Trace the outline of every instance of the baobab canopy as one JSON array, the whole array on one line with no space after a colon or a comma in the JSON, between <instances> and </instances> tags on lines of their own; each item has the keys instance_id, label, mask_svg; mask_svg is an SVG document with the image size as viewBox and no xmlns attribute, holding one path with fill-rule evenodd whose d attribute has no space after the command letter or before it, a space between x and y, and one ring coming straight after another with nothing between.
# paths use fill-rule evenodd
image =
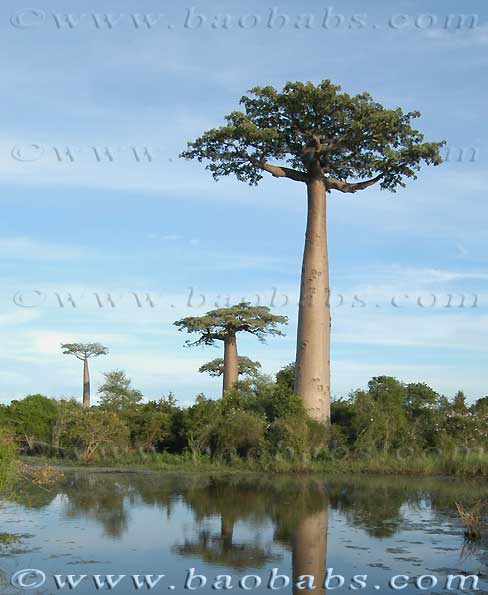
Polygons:
<instances>
[{"instance_id":1,"label":"baobab canopy","mask_svg":"<svg viewBox=\"0 0 488 595\"><path fill-rule=\"evenodd\" d=\"M89 343L85 344L79 343L74 343L70 344L62 344L61 349L63 350L63 354L73 355L79 359L83 360L87 359L91 357L96 357L102 355L106 355L108 352L108 348L104 346L99 343Z\"/></svg>"},{"instance_id":2,"label":"baobab canopy","mask_svg":"<svg viewBox=\"0 0 488 595\"><path fill-rule=\"evenodd\" d=\"M265 340L266 335L283 335L277 324L286 324L287 317L272 314L267 306L252 306L247 302L242 302L234 306L213 310L200 317L187 317L173 323L181 330L200 334L199 338L194 341L186 340L186 346L212 345L218 340L224 341L229 336L241 332L246 332L255 336L261 341Z\"/></svg>"},{"instance_id":3,"label":"baobab canopy","mask_svg":"<svg viewBox=\"0 0 488 595\"><path fill-rule=\"evenodd\" d=\"M190 333L196 333L200 336L194 341L186 340L186 346L214 345L216 341L224 342L223 375L223 394L235 387L238 381L239 369L239 360L236 335L241 332L247 332L257 337L263 343L267 335L283 335L277 325L287 323L287 317L272 314L269 308L265 306L253 306L247 302L242 302L233 306L210 311L199 317L190 317L184 318L174 323L181 330L185 330ZM210 369L204 367L204 371L210 371ZM248 361L255 365L257 362Z\"/></svg>"},{"instance_id":4,"label":"baobab canopy","mask_svg":"<svg viewBox=\"0 0 488 595\"><path fill-rule=\"evenodd\" d=\"M271 86L255 87L239 100L245 111L234 111L225 117L226 125L209 130L193 142L188 143L188 149L182 153L183 157L209 161L207 167L216 179L222 176L233 174L242 181L257 185L265 170L275 176L306 182L311 173L310 165L319 165L327 189L334 189L344 192L355 192L379 181L381 188L393 191L399 186L405 186L404 178L415 178L422 162L436 165L441 163L439 149L445 142L423 142L423 134L412 127L411 122L421 114L415 111L404 113L400 108L386 109L365 92L354 96L342 92L340 87L325 79L321 84L288 82L280 92Z\"/></svg>"},{"instance_id":5,"label":"baobab canopy","mask_svg":"<svg viewBox=\"0 0 488 595\"><path fill-rule=\"evenodd\" d=\"M238 356L238 372L239 376L244 375L250 375L248 376L256 375L261 368L260 362L251 360L248 356ZM199 373L207 373L211 376L218 377L222 376L224 372L224 358L217 358L204 364L199 369Z\"/></svg>"}]
</instances>

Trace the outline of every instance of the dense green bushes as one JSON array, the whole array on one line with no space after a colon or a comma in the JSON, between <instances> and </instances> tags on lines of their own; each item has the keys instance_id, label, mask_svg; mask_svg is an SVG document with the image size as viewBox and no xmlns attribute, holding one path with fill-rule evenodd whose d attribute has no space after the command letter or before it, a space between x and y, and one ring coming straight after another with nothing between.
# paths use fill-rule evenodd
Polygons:
<instances>
[{"instance_id":1,"label":"dense green bushes","mask_svg":"<svg viewBox=\"0 0 488 595\"><path fill-rule=\"evenodd\" d=\"M32 449L35 442L40 442L51 443L53 434L53 429L56 423L58 407L56 401L42 395L37 394L33 395L29 395L22 400L13 400L8 409L8 418L11 422L10 429L14 432L20 444Z\"/></svg>"},{"instance_id":2,"label":"dense green bushes","mask_svg":"<svg viewBox=\"0 0 488 595\"><path fill-rule=\"evenodd\" d=\"M481 449L488 447L488 410L486 397L479 399L473 406L468 406L463 392L458 392L452 401L441 395L425 384L417 383L403 384L393 377L381 376L372 379L368 384L368 390L358 390L352 393L347 400L336 401L332 405L332 419L334 435L338 444L350 448L388 453L395 450L407 449L412 452L448 450L464 448Z\"/></svg>"},{"instance_id":3,"label":"dense green bushes","mask_svg":"<svg viewBox=\"0 0 488 595\"><path fill-rule=\"evenodd\" d=\"M133 388L125 373L119 370L108 373L99 391L99 405L84 410L76 400L56 400L40 395L32 395L0 408L0 424L2 440L0 462L3 466L15 446L22 453L61 457L67 460L115 463L145 461L163 468L173 464L196 465L222 464L242 468L261 468L273 470L313 470L337 468L354 471L363 470L392 472L423 471L488 475L488 461L484 451L488 446L488 397L483 397L470 406L461 391L451 401L421 382L405 384L392 377L382 376L371 379L366 390L358 390L332 404L332 432L331 449L326 448L329 438L324 427L306 418L301 400L293 395L293 365L278 371L275 381L259 374L247 377L223 398L211 399L199 394L193 405L183 410L171 394L156 401L143 401L141 392Z\"/></svg>"}]
</instances>

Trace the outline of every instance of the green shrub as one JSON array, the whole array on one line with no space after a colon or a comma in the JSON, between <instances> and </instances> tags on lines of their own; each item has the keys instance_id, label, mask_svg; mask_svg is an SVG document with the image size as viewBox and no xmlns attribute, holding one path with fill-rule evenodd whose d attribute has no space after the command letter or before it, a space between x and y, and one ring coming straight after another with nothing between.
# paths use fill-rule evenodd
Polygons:
<instances>
[{"instance_id":1,"label":"green shrub","mask_svg":"<svg viewBox=\"0 0 488 595\"><path fill-rule=\"evenodd\" d=\"M306 420L304 416L294 417L290 416L275 420L270 426L268 435L268 439L274 454L289 458L303 457L309 450L309 428Z\"/></svg>"},{"instance_id":2,"label":"green shrub","mask_svg":"<svg viewBox=\"0 0 488 595\"><path fill-rule=\"evenodd\" d=\"M257 456L258 452L264 441L265 421L262 417L254 413L237 409L233 409L220 416L212 425L209 437L212 452L217 456L230 457L235 456L235 454L245 457L250 456Z\"/></svg>"},{"instance_id":3,"label":"green shrub","mask_svg":"<svg viewBox=\"0 0 488 595\"><path fill-rule=\"evenodd\" d=\"M55 400L39 394L29 395L21 400L13 400L9 408L9 418L10 426L15 433L18 444L32 452L40 443L41 447L46 444L50 444L52 440L52 436L58 412L57 402Z\"/></svg>"}]
</instances>

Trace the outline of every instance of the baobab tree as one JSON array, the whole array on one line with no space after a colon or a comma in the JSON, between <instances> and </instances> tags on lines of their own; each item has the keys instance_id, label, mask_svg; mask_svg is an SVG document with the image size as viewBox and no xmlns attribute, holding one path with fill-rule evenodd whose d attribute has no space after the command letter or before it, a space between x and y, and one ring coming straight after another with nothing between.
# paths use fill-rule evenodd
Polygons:
<instances>
[{"instance_id":1,"label":"baobab tree","mask_svg":"<svg viewBox=\"0 0 488 595\"><path fill-rule=\"evenodd\" d=\"M326 222L327 194L333 190L345 193L354 193L376 184L383 190L394 191L409 178L414 178L422 163L437 165L442 162L439 151L444 142L423 142L423 135L411 126L411 121L419 116L419 112L404 113L401 109L386 109L365 92L355 96L340 92L340 87L326 80L319 84L288 82L280 92L271 86L253 88L240 101L244 111L234 111L225 117L226 125L208 131L187 146L181 157L203 161L215 179L232 174L242 181L256 186L265 173L304 184L307 190L308 210L301 280L296 353L295 393L304 400L305 409L312 418L325 423L330 422L330 326L329 279Z\"/></svg>"},{"instance_id":2,"label":"baobab tree","mask_svg":"<svg viewBox=\"0 0 488 595\"><path fill-rule=\"evenodd\" d=\"M200 335L198 339L194 341L186 340L186 346L215 345L215 341L222 341L224 345L223 372L223 393L234 388L238 380L239 368L239 361L236 335L241 332L247 332L257 337L263 343L267 335L283 335L277 325L287 323L287 317L272 314L267 306L253 306L247 302L242 302L233 306L210 311L199 317L186 317L174 323L181 331L185 330L190 333L196 333Z\"/></svg>"},{"instance_id":3,"label":"baobab tree","mask_svg":"<svg viewBox=\"0 0 488 595\"><path fill-rule=\"evenodd\" d=\"M88 359L94 357L108 354L108 348L98 343L89 343L85 344L81 343L67 343L60 346L64 354L71 355L84 362L83 383L83 407L87 408L90 407L90 380L88 363Z\"/></svg>"},{"instance_id":4,"label":"baobab tree","mask_svg":"<svg viewBox=\"0 0 488 595\"><path fill-rule=\"evenodd\" d=\"M238 376L242 376L244 375L251 376L256 375L261 368L260 362L252 360L246 356L238 356ZM223 375L224 369L224 358L217 358L202 365L199 369L199 373L207 373L213 377L219 377Z\"/></svg>"}]
</instances>

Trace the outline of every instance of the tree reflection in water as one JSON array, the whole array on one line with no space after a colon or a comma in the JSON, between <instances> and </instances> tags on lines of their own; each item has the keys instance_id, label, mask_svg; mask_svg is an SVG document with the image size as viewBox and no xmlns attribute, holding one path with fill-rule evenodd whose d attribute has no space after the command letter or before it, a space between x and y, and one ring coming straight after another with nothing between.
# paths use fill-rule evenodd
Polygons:
<instances>
[{"instance_id":1,"label":"tree reflection in water","mask_svg":"<svg viewBox=\"0 0 488 595\"><path fill-rule=\"evenodd\" d=\"M279 558L269 548L264 548L255 543L251 544L236 542L233 537L235 523L239 521L254 525L272 520L274 528L273 540L292 549L292 574L294 582L301 574L315 577L316 594L325 593L321 586L325 580L328 513L328 499L325 484L313 480L289 481L280 479L268 480L253 480L226 481L214 480L204 487L196 486L184 494L185 502L190 505L199 524L213 516L220 515L220 533L212 536L207 529L200 531L195 542L188 541L174 548L177 553L188 556L199 556L203 561L238 569L261 567Z\"/></svg>"},{"instance_id":2,"label":"tree reflection in water","mask_svg":"<svg viewBox=\"0 0 488 595\"><path fill-rule=\"evenodd\" d=\"M47 507L57 496L63 504L63 515L72 518L90 518L102 526L106 535L118 540L130 527L130 512L132 508L143 505L157 508L170 519L176 504L183 505L191 514L194 526L191 536L173 545L172 551L180 556L198 558L207 563L238 570L278 566L283 556L283 548L291 550L292 574L295 580L301 575L315 576L315 594L322 595L326 592L321 587L325 577L329 509L338 512L348 525L360 528L376 540L391 537L405 525L405 504L411 510L426 504L434 517L449 514L456 523L454 509L456 500L468 504L467 495L475 502L486 490L486 484L466 481L458 482L433 479L420 480L361 477L329 479L251 476L231 476L186 475L147 473L94 473L69 471L60 485L43 489L24 483L19 485L13 500L29 509ZM262 527L270 527L271 534L268 540L261 540Z\"/></svg>"}]
</instances>

